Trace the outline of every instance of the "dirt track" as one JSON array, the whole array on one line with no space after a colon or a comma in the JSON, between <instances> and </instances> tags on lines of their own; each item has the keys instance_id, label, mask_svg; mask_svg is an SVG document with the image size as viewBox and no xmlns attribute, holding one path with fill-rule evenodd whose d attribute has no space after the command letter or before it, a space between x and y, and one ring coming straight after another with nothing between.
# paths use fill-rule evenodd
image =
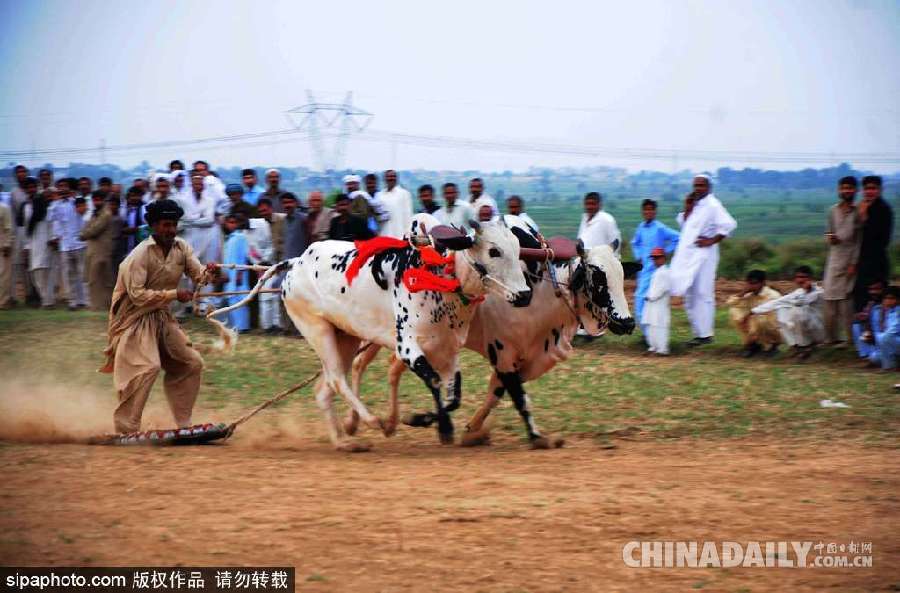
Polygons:
<instances>
[{"instance_id":1,"label":"dirt track","mask_svg":"<svg viewBox=\"0 0 900 593\"><path fill-rule=\"evenodd\" d=\"M373 439L376 451L357 455L337 454L322 440L277 438L260 445L240 435L229 445L173 449L24 445L0 446L4 485L0 516L0 557L6 565L296 565L298 591L686 591L758 591L887 590L900 581L900 543L897 536L900 477L895 450L837 441L827 445L742 441L615 441L615 449L605 449L591 440L576 440L560 450L532 452L510 438L481 449L440 448L431 431L415 433L408 429L394 440ZM807 540L829 542L872 541L874 568L812 569L762 568L702 569L634 569L623 565L621 547L630 540Z\"/></svg>"}]
</instances>

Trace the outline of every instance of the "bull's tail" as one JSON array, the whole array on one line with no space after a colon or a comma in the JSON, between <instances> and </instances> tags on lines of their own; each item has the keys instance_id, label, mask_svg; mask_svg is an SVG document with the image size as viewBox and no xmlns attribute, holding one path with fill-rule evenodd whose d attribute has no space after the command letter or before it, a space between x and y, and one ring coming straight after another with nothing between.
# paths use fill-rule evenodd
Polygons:
<instances>
[{"instance_id":1,"label":"bull's tail","mask_svg":"<svg viewBox=\"0 0 900 593\"><path fill-rule=\"evenodd\" d=\"M216 327L219 340L216 344L216 349L222 351L229 352L233 352L238 339L238 333L234 330L230 329L222 322L214 318L214 316L230 312L246 305L253 300L271 277L287 268L290 260L285 260L269 267L260 277L258 281L251 291L242 299L236 303L222 308L211 311L206 314L206 320Z\"/></svg>"}]
</instances>

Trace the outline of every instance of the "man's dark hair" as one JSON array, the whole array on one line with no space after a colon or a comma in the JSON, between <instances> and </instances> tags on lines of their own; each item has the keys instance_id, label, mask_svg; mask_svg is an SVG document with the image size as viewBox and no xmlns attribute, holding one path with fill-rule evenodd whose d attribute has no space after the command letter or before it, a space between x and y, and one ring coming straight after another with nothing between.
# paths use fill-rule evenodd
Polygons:
<instances>
[{"instance_id":1,"label":"man's dark hair","mask_svg":"<svg viewBox=\"0 0 900 593\"><path fill-rule=\"evenodd\" d=\"M475 177L470 180L470 183L473 182L477 181L483 183L483 179L479 177Z\"/></svg>"},{"instance_id":2,"label":"man's dark hair","mask_svg":"<svg viewBox=\"0 0 900 593\"><path fill-rule=\"evenodd\" d=\"M520 204L524 204L524 202L522 198L518 195L510 195L507 199L507 203L511 202L512 201L516 201L520 203Z\"/></svg>"},{"instance_id":3,"label":"man's dark hair","mask_svg":"<svg viewBox=\"0 0 900 593\"><path fill-rule=\"evenodd\" d=\"M197 168L197 165L202 165L206 166L207 169L209 169L209 163L203 160L198 160L193 163L192 167L195 169Z\"/></svg>"},{"instance_id":4,"label":"man's dark hair","mask_svg":"<svg viewBox=\"0 0 900 593\"><path fill-rule=\"evenodd\" d=\"M457 188L457 184L452 182L447 182L442 185L442 190L445 190L451 187L456 188Z\"/></svg>"},{"instance_id":5,"label":"man's dark hair","mask_svg":"<svg viewBox=\"0 0 900 593\"><path fill-rule=\"evenodd\" d=\"M118 194L114 193L109 193L104 201L107 203L111 203L117 205L118 207L121 203L121 200Z\"/></svg>"},{"instance_id":6,"label":"man's dark hair","mask_svg":"<svg viewBox=\"0 0 900 593\"><path fill-rule=\"evenodd\" d=\"M184 163L181 161L177 159L173 160L169 163L169 169L172 170L175 165L176 165L180 166L183 171L184 169Z\"/></svg>"},{"instance_id":7,"label":"man's dark hair","mask_svg":"<svg viewBox=\"0 0 900 593\"><path fill-rule=\"evenodd\" d=\"M80 197L76 197L74 201L74 205L77 206L82 204L86 204L86 200L84 197L78 196Z\"/></svg>"},{"instance_id":8,"label":"man's dark hair","mask_svg":"<svg viewBox=\"0 0 900 593\"><path fill-rule=\"evenodd\" d=\"M655 211L658 207L658 203L654 200L648 198L643 200L641 205L642 209L646 207L652 207Z\"/></svg>"},{"instance_id":9,"label":"man's dark hair","mask_svg":"<svg viewBox=\"0 0 900 593\"><path fill-rule=\"evenodd\" d=\"M97 198L101 199L105 201L110 193L105 190L97 189L99 190L95 190L91 193L92 198Z\"/></svg>"},{"instance_id":10,"label":"man's dark hair","mask_svg":"<svg viewBox=\"0 0 900 593\"><path fill-rule=\"evenodd\" d=\"M865 186L869 184L873 184L878 187L882 187L883 182L882 181L882 176L872 175L862 177L862 185Z\"/></svg>"},{"instance_id":11,"label":"man's dark hair","mask_svg":"<svg viewBox=\"0 0 900 593\"><path fill-rule=\"evenodd\" d=\"M70 178L64 178L57 180L56 184L58 189L59 185L64 183L70 190L74 188L73 180Z\"/></svg>"},{"instance_id":12,"label":"man's dark hair","mask_svg":"<svg viewBox=\"0 0 900 593\"><path fill-rule=\"evenodd\" d=\"M895 286L891 285L884 290L882 298L888 296L892 296L896 299L900 299L900 287Z\"/></svg>"},{"instance_id":13,"label":"man's dark hair","mask_svg":"<svg viewBox=\"0 0 900 593\"><path fill-rule=\"evenodd\" d=\"M111 178L106 176L102 177L100 177L98 181L98 185L101 184L110 184L110 186L113 182Z\"/></svg>"},{"instance_id":14,"label":"man's dark hair","mask_svg":"<svg viewBox=\"0 0 900 593\"><path fill-rule=\"evenodd\" d=\"M44 168L43 168L39 170L39 175L47 173L52 175L53 173L50 169Z\"/></svg>"},{"instance_id":15,"label":"man's dark hair","mask_svg":"<svg viewBox=\"0 0 900 593\"><path fill-rule=\"evenodd\" d=\"M248 168L242 170L242 176L244 176L251 175L256 176L256 171L253 169Z\"/></svg>"},{"instance_id":16,"label":"man's dark hair","mask_svg":"<svg viewBox=\"0 0 900 593\"><path fill-rule=\"evenodd\" d=\"M376 180L377 182L378 177L377 175L373 173L369 173L364 176L364 181L367 180Z\"/></svg>"},{"instance_id":17,"label":"man's dark hair","mask_svg":"<svg viewBox=\"0 0 900 593\"><path fill-rule=\"evenodd\" d=\"M801 265L794 270L794 275L806 275L812 277L813 273L811 267L805 265Z\"/></svg>"},{"instance_id":18,"label":"man's dark hair","mask_svg":"<svg viewBox=\"0 0 900 593\"><path fill-rule=\"evenodd\" d=\"M37 186L38 182L37 178L29 176L24 179L22 183L22 186L33 185Z\"/></svg>"},{"instance_id":19,"label":"man's dark hair","mask_svg":"<svg viewBox=\"0 0 900 593\"><path fill-rule=\"evenodd\" d=\"M341 193L336 196L335 201L335 205L339 202L346 201L350 201L350 199L348 195L344 193Z\"/></svg>"},{"instance_id":20,"label":"man's dark hair","mask_svg":"<svg viewBox=\"0 0 900 593\"><path fill-rule=\"evenodd\" d=\"M602 202L602 197L600 193L595 191L591 191L593 192L588 192L584 197L584 201L593 200L595 200L599 202Z\"/></svg>"},{"instance_id":21,"label":"man's dark hair","mask_svg":"<svg viewBox=\"0 0 900 593\"><path fill-rule=\"evenodd\" d=\"M422 185L418 188L417 193L421 194L423 192L428 192L432 194L434 193L434 189L432 185L430 184L426 184Z\"/></svg>"},{"instance_id":22,"label":"man's dark hair","mask_svg":"<svg viewBox=\"0 0 900 593\"><path fill-rule=\"evenodd\" d=\"M271 207L273 206L271 199L266 197L260 197L257 203L257 206L264 205Z\"/></svg>"},{"instance_id":23,"label":"man's dark hair","mask_svg":"<svg viewBox=\"0 0 900 593\"><path fill-rule=\"evenodd\" d=\"M21 164L14 166L14 172L16 172L22 170L28 171L28 168L25 166Z\"/></svg>"},{"instance_id":24,"label":"man's dark hair","mask_svg":"<svg viewBox=\"0 0 900 593\"><path fill-rule=\"evenodd\" d=\"M765 271L756 269L757 270L752 270L747 273L746 278L747 282L760 282L764 283L767 277Z\"/></svg>"},{"instance_id":25,"label":"man's dark hair","mask_svg":"<svg viewBox=\"0 0 900 593\"><path fill-rule=\"evenodd\" d=\"M291 200L298 201L298 200L295 194L290 192L286 192L281 195L281 201L283 202L286 200Z\"/></svg>"},{"instance_id":26,"label":"man's dark hair","mask_svg":"<svg viewBox=\"0 0 900 593\"><path fill-rule=\"evenodd\" d=\"M85 181L85 180L91 182L91 180L90 178L86 176L83 176L78 178L78 182Z\"/></svg>"},{"instance_id":27,"label":"man's dark hair","mask_svg":"<svg viewBox=\"0 0 900 593\"><path fill-rule=\"evenodd\" d=\"M143 193L141 189L137 187L133 186L126 191L126 197L135 196L142 197Z\"/></svg>"},{"instance_id":28,"label":"man's dark hair","mask_svg":"<svg viewBox=\"0 0 900 593\"><path fill-rule=\"evenodd\" d=\"M838 185L850 185L855 188L859 187L858 186L858 179L854 176L844 176L838 181Z\"/></svg>"}]
</instances>

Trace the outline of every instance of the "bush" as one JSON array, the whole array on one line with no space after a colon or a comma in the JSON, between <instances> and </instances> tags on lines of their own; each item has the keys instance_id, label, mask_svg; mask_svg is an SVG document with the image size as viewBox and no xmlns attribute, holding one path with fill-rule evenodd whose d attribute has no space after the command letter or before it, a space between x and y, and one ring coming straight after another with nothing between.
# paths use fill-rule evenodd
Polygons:
<instances>
[{"instance_id":1,"label":"bush","mask_svg":"<svg viewBox=\"0 0 900 593\"><path fill-rule=\"evenodd\" d=\"M823 273L827 254L827 245L820 239L803 239L775 245L759 237L741 240L728 240L722 243L718 276L730 279L743 279L748 271L755 269L762 269L773 279L788 279L792 277L794 269L802 265L807 265L812 268L816 277L820 279Z\"/></svg>"}]
</instances>

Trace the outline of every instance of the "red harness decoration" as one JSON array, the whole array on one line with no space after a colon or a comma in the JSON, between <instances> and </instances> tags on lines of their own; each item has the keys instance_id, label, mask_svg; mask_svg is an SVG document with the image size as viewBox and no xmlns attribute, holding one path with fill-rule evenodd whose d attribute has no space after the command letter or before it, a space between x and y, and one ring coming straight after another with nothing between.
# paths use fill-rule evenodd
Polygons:
<instances>
[{"instance_id":1,"label":"red harness decoration","mask_svg":"<svg viewBox=\"0 0 900 593\"><path fill-rule=\"evenodd\" d=\"M358 254L348 267L345 274L348 284L351 284L358 274L363 265L375 255L389 249L405 248L410 245L406 241L390 237L378 237L368 240L354 242Z\"/></svg>"},{"instance_id":2,"label":"red harness decoration","mask_svg":"<svg viewBox=\"0 0 900 593\"><path fill-rule=\"evenodd\" d=\"M453 255L443 256L431 246L425 246L418 249L423 264L417 268L410 268L404 271L402 281L405 287L412 293L426 291L449 292L458 292L466 303L471 302L478 303L484 298L468 299L461 293L461 285L458 279L439 275L429 271L427 267L442 267L445 274L453 274L455 261ZM356 241L355 246L359 254L348 267L345 273L348 284L352 284L364 264L375 255L387 250L406 248L410 245L406 241L389 237L377 237L366 241Z\"/></svg>"}]
</instances>

